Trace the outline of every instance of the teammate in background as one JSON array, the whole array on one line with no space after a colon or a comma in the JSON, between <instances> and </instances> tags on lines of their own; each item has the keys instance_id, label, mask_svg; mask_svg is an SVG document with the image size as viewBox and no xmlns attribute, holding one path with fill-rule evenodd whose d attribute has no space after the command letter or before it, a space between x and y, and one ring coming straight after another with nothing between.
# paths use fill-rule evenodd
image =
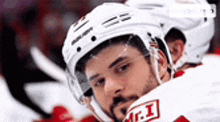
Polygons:
<instances>
[{"instance_id":1,"label":"teammate in background","mask_svg":"<svg viewBox=\"0 0 220 122\"><path fill-rule=\"evenodd\" d=\"M122 5L124 4L107 3L97 7L91 12L70 27L62 50L65 61L67 65L67 71L69 82L69 86L75 98L82 104L86 104L89 109L93 111L95 116L101 121L121 121L123 120L130 105L142 96L158 86L163 82L170 80L172 76L172 60L168 49L163 39L164 37L158 22L149 14L145 12Z\"/></svg>"},{"instance_id":2,"label":"teammate in background","mask_svg":"<svg viewBox=\"0 0 220 122\"><path fill-rule=\"evenodd\" d=\"M169 12L173 6L181 8L185 5L182 4L189 5L210 5L205 1L192 1L194 0L180 1L169 0L163 1L152 1L130 0L126 2L127 5L136 7L143 10L147 11L157 18L160 23L162 28L165 35L165 39L171 51L173 61L178 72L173 76L178 76L182 75L182 77L178 77L158 87L138 100L130 106L127 112L127 117L123 120L127 122L134 121L158 121L165 122L163 121L186 122L190 121L197 122L203 122L212 121L216 122L220 120L220 116L219 114L220 108L219 104L220 100L215 98L219 98L220 94L220 84L219 86L220 81L218 77L218 73L212 71L220 69L216 65L210 64L200 65L203 57L208 50L210 43L214 33L214 21L213 17L208 16L200 17L178 17L180 18L171 17Z\"/></svg>"},{"instance_id":3,"label":"teammate in background","mask_svg":"<svg viewBox=\"0 0 220 122\"><path fill-rule=\"evenodd\" d=\"M127 5L140 9L150 12L159 21L165 35L165 39L170 50L172 54L172 59L174 63L177 70L179 70L179 73L182 74L184 70L190 68L195 67L202 63L203 56L205 55L209 48L212 39L214 35L214 16L215 9L213 13L209 13L212 7L206 0L186 0L188 1L180 0L156 0L152 1L148 0L128 0L124 3ZM183 16L178 16L174 15L178 7L180 12L183 8L188 10L192 9L191 5L194 5L192 10L202 12L204 11L198 11L202 8L205 8L207 13L205 14L195 13L200 16L196 16L194 12L188 13L178 13ZM181 12L187 12L186 10Z\"/></svg>"}]
</instances>

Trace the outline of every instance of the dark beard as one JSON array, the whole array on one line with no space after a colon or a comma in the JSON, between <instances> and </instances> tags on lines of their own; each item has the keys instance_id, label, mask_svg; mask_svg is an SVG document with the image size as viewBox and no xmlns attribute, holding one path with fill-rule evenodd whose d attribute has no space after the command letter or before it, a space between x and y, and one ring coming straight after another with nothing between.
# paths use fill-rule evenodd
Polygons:
<instances>
[{"instance_id":1,"label":"dark beard","mask_svg":"<svg viewBox=\"0 0 220 122\"><path fill-rule=\"evenodd\" d=\"M122 119L117 119L116 115L114 113L114 109L117 105L117 104L121 102L125 102L131 100L137 100L139 97L135 95L133 95L131 96L127 98L126 98L122 96L120 96L113 98L113 105L111 105L110 110L112 112L110 112L112 116L111 117L114 121L115 122L121 122L124 120ZM122 107L121 112L124 116L126 116L127 110L127 108L123 108Z\"/></svg>"},{"instance_id":2,"label":"dark beard","mask_svg":"<svg viewBox=\"0 0 220 122\"><path fill-rule=\"evenodd\" d=\"M130 96L127 98L126 98L122 96L120 96L113 98L113 103L110 107L110 112L104 111L104 109L102 109L104 112L106 114L111 118L115 121L113 122L122 122L124 118L122 119L118 119L116 116L116 114L114 114L114 109L117 105L118 103L123 102L129 100L137 100L140 98L136 95L132 95ZM146 86L142 89L142 93L141 97L142 96L148 93L159 85L158 80L157 82L156 76L153 72L152 66L151 68L150 66L151 70L149 71L151 71L148 77L151 82L147 82L150 84L146 84ZM124 116L126 116L127 112L127 109L126 108L122 108L121 111Z\"/></svg>"}]
</instances>

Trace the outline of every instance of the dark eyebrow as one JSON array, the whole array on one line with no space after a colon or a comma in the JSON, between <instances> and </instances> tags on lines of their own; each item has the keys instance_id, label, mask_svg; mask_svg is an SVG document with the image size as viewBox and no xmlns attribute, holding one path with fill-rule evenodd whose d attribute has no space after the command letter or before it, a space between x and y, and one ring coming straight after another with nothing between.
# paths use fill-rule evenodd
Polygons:
<instances>
[{"instance_id":1,"label":"dark eyebrow","mask_svg":"<svg viewBox=\"0 0 220 122\"><path fill-rule=\"evenodd\" d=\"M128 57L121 57L117 58L113 63L110 63L112 64L108 67L111 68L122 61L126 59Z\"/></svg>"},{"instance_id":2,"label":"dark eyebrow","mask_svg":"<svg viewBox=\"0 0 220 122\"><path fill-rule=\"evenodd\" d=\"M128 57L121 57L117 58L113 63L110 63L112 64L108 67L111 68L120 62L126 59ZM89 76L89 81L91 81L98 77L99 75L100 74L96 74L94 75L90 77Z\"/></svg>"},{"instance_id":3,"label":"dark eyebrow","mask_svg":"<svg viewBox=\"0 0 220 122\"><path fill-rule=\"evenodd\" d=\"M99 75L100 74L96 74L92 76L89 78L89 81L91 81L98 77Z\"/></svg>"}]
</instances>

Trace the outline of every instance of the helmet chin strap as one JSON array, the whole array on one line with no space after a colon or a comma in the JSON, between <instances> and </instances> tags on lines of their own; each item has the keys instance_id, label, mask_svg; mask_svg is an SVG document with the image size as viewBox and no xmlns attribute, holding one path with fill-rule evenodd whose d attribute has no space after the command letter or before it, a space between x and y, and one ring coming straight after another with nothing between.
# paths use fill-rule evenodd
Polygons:
<instances>
[{"instance_id":1,"label":"helmet chin strap","mask_svg":"<svg viewBox=\"0 0 220 122\"><path fill-rule=\"evenodd\" d=\"M181 56L179 60L177 60L177 61L174 65L174 67L175 71L179 69L181 67L187 62L188 58L187 54L186 53L185 51L182 56Z\"/></svg>"},{"instance_id":2,"label":"helmet chin strap","mask_svg":"<svg viewBox=\"0 0 220 122\"><path fill-rule=\"evenodd\" d=\"M98 119L99 122L104 122L98 115L95 111L95 110L91 104L92 100L92 98L91 97L87 97L85 98L84 98L83 102L89 110L91 110L92 113L94 117Z\"/></svg>"},{"instance_id":3,"label":"helmet chin strap","mask_svg":"<svg viewBox=\"0 0 220 122\"><path fill-rule=\"evenodd\" d=\"M100 122L105 122L96 114L95 109L90 105L92 104L87 104L87 108L91 110L93 114L98 120Z\"/></svg>"},{"instance_id":4,"label":"helmet chin strap","mask_svg":"<svg viewBox=\"0 0 220 122\"><path fill-rule=\"evenodd\" d=\"M159 72L159 68L158 59L159 61L158 49L155 48L151 48L151 62L153 65L154 73L159 84L162 84L163 83L161 79L160 80Z\"/></svg>"}]
</instances>

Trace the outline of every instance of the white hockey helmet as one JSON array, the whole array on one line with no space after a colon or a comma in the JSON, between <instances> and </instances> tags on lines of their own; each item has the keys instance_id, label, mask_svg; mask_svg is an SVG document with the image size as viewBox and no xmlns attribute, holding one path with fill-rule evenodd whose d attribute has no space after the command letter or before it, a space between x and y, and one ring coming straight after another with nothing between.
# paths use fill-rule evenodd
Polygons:
<instances>
[{"instance_id":1,"label":"white hockey helmet","mask_svg":"<svg viewBox=\"0 0 220 122\"><path fill-rule=\"evenodd\" d=\"M132 6L136 8L142 9L152 13L153 17L154 15L160 23L163 28L164 35L165 35L173 28L177 29L181 31L185 37L186 41L185 46L185 50L184 54L179 61L175 64L177 68L182 66L183 64L188 63L192 63L196 64L201 63L201 61L203 57L208 50L210 45L211 39L213 38L214 34L214 16L212 16L204 14L204 16L195 16L197 15L201 15L201 11L197 11L200 9L198 8L203 9L209 10L207 9L208 7L211 13L211 9L215 9L215 5L214 7L209 4L206 0L128 0L124 3L127 5ZM179 9L171 9L174 8L179 8L177 7L181 8L178 10L182 10L180 9L184 7L191 9L191 10L194 9L194 11L190 13L189 11L181 11L187 13L182 13L184 16L184 14L189 16L182 17L180 16L172 16L173 13L178 12L172 10L177 10ZM194 14L195 11L200 13ZM212 11L215 12L215 10ZM214 13L211 14L214 15Z\"/></svg>"},{"instance_id":2,"label":"white hockey helmet","mask_svg":"<svg viewBox=\"0 0 220 122\"><path fill-rule=\"evenodd\" d=\"M88 101L88 99L92 98L93 94L92 95L91 87L88 82L78 80L76 74L76 67L79 60L88 53L99 45L108 40L117 37L125 35L133 35L138 36L143 43L144 47L151 53L152 48L150 44L154 42L158 43L159 47L165 54L167 56L168 62L171 66L172 62L172 59L167 46L164 40L164 36L160 26L158 22L154 20L152 16L144 11L132 8L119 3L106 3L97 7L91 12L84 17L83 17L77 22L71 26L66 37L63 48L62 52L65 61L67 65L67 70L69 85L71 91L78 102L82 103L91 104L85 101ZM95 101L94 99L91 101Z\"/></svg>"}]
</instances>

